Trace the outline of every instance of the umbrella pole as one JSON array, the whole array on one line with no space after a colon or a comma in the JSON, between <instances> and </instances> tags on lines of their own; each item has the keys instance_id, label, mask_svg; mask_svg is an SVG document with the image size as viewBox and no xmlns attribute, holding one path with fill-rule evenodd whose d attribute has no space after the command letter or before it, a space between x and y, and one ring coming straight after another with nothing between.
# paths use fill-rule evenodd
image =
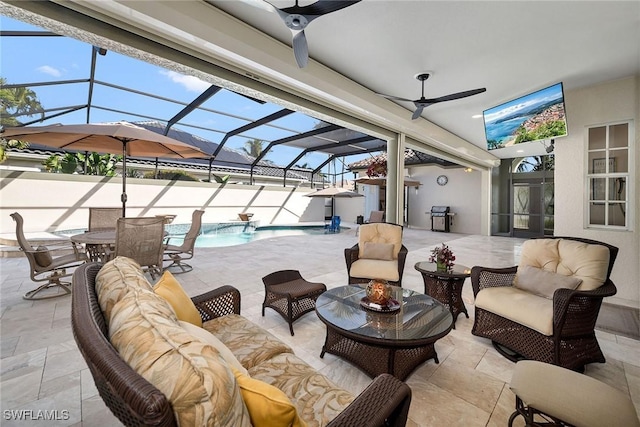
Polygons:
<instances>
[{"instance_id":1,"label":"umbrella pole","mask_svg":"<svg viewBox=\"0 0 640 427\"><path fill-rule=\"evenodd\" d=\"M126 188L126 141L122 141L123 147L123 164L122 187L122 192L121 196L122 206L122 218L126 217L126 203L127 199Z\"/></svg>"}]
</instances>

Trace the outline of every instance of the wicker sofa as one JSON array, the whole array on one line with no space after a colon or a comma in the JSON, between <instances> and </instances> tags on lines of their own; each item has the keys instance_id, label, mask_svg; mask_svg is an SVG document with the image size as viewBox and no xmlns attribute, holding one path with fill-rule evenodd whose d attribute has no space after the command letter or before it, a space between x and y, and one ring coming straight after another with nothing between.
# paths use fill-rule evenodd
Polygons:
<instances>
[{"instance_id":1,"label":"wicker sofa","mask_svg":"<svg viewBox=\"0 0 640 427\"><path fill-rule=\"evenodd\" d=\"M475 299L475 317L472 334L491 339L496 349L511 360L529 359L553 364L577 371L583 371L586 364L596 362L604 363L605 359L595 335L594 329L603 298L614 295L617 289L609 278L618 252L616 247L594 240L570 237L547 237L528 240L523 244L520 262L517 267L501 268L473 267L470 275Z\"/></svg>"},{"instance_id":2,"label":"wicker sofa","mask_svg":"<svg viewBox=\"0 0 640 427\"><path fill-rule=\"evenodd\" d=\"M72 296L72 328L76 342L91 372L102 399L123 424L130 426L219 425L260 425L250 410L242 370L266 387L275 387L289 399L301 420L290 425L323 426L360 426L405 425L411 398L411 388L391 375L379 375L360 395L355 396L337 386L296 356L288 346L266 331L240 315L240 292L231 286L222 286L191 299L201 318L203 331L221 342L226 351L205 343L184 329L171 305L153 290L136 264L128 259L120 257L106 264L88 263L77 269L73 278L74 288ZM242 366L238 367L227 358L229 349Z\"/></svg>"}]
</instances>

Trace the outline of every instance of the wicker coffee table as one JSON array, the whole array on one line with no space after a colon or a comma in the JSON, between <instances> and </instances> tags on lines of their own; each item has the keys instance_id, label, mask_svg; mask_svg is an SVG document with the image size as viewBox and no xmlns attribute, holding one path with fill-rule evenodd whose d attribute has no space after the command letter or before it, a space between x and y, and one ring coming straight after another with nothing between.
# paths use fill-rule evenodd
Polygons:
<instances>
[{"instance_id":1,"label":"wicker coffee table","mask_svg":"<svg viewBox=\"0 0 640 427\"><path fill-rule=\"evenodd\" d=\"M320 319L327 327L326 339L320 357L327 353L335 354L356 365L373 378L382 373L389 373L402 380L406 379L415 368L427 360L432 359L439 363L434 343L449 333L453 325L453 319L447 307L431 297L405 288L393 287L392 298L400 303L399 310L388 312L380 312L365 308L360 303L365 294L364 285L348 285L328 290L316 300L316 311Z\"/></svg>"}]
</instances>

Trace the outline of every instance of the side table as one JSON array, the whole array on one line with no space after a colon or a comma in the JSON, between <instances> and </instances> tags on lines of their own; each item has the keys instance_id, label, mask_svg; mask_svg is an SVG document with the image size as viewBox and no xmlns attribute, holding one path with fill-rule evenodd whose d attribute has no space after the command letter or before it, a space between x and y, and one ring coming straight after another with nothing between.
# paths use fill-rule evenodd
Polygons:
<instances>
[{"instance_id":1,"label":"side table","mask_svg":"<svg viewBox=\"0 0 640 427\"><path fill-rule=\"evenodd\" d=\"M461 295L464 282L466 278L470 277L471 270L469 267L459 264L454 264L451 270L445 271L438 271L436 263L426 262L415 263L415 269L420 272L423 278L426 294L431 296L448 307L453 317L454 323L453 327L455 330L455 321L460 313L464 313L467 318L469 318L467 310Z\"/></svg>"}]
</instances>

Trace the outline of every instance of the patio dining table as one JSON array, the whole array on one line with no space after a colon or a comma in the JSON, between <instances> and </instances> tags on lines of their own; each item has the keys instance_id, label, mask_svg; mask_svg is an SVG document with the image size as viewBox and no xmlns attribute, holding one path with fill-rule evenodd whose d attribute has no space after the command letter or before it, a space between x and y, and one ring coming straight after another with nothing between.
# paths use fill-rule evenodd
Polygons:
<instances>
[{"instance_id":1,"label":"patio dining table","mask_svg":"<svg viewBox=\"0 0 640 427\"><path fill-rule=\"evenodd\" d=\"M70 240L75 243L84 245L90 260L104 263L110 261L115 255L116 228L112 230L104 230L87 232L71 236Z\"/></svg>"}]
</instances>

